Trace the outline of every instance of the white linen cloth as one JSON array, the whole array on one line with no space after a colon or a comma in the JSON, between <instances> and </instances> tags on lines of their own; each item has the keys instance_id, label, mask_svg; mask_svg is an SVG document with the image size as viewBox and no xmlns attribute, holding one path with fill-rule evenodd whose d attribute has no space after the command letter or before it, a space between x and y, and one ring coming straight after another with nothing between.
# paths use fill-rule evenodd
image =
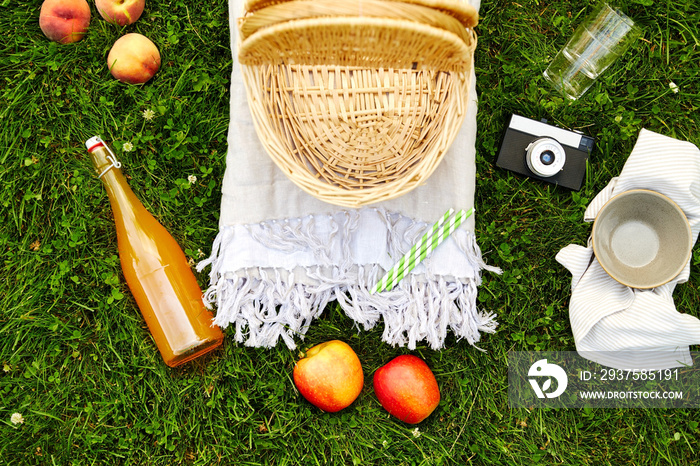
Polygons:
<instances>
[{"instance_id":1,"label":"white linen cloth","mask_svg":"<svg viewBox=\"0 0 700 466\"><path fill-rule=\"evenodd\" d=\"M589 240L589 246L568 245L557 254L556 259L572 273L572 294L570 302L570 320L577 350L582 357L618 369L658 370L692 364L688 345L700 344L700 320L694 316L677 311L672 296L675 286L688 280L690 272L690 261L679 275L669 283L650 290L634 289L621 284L608 275L595 257ZM619 177L615 177L594 199L586 209L584 221L592 222L601 208L614 195L633 189L650 189L665 195L678 204L689 220L694 243L700 230L700 150L692 144L643 129Z\"/></svg>"},{"instance_id":2,"label":"white linen cloth","mask_svg":"<svg viewBox=\"0 0 700 466\"><path fill-rule=\"evenodd\" d=\"M493 332L497 325L492 314L477 310L476 299L481 270L501 271L484 264L474 234L474 215L469 219L392 291L370 294L371 287L414 243L427 228L448 210L473 207L475 175L476 100L475 75L472 79L471 99L462 128L442 162L426 183L400 198L355 210L327 204L305 193L288 179L266 153L258 139L246 100L246 92L237 58L237 18L243 14L243 0L230 0L229 9L233 63L228 148L222 195L219 231L209 258L199 264L199 271L211 264L210 285L205 294L205 302L216 307L215 323L223 328L235 325L235 340L249 346L272 347L281 339L292 349L330 301L337 300L343 310L357 325L368 329L383 320L385 343L415 348L418 341L425 341L435 350L443 347L448 330L473 344L479 341L481 332Z\"/></svg>"}]
</instances>

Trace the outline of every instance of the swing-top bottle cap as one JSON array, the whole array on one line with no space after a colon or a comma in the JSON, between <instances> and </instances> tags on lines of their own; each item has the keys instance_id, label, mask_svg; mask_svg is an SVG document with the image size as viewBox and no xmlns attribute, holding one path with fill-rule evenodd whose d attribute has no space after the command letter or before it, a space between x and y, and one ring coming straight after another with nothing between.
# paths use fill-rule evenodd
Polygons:
<instances>
[{"instance_id":1,"label":"swing-top bottle cap","mask_svg":"<svg viewBox=\"0 0 700 466\"><path fill-rule=\"evenodd\" d=\"M99 137L101 136L93 136L93 137L87 140L85 144L88 151L89 151L96 147L100 145L104 145L104 141Z\"/></svg>"}]
</instances>

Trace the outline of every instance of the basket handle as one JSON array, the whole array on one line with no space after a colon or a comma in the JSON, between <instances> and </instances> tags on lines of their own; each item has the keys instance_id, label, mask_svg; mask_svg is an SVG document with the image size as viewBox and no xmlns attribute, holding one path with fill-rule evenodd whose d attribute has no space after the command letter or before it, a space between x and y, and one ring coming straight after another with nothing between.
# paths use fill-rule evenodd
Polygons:
<instances>
[{"instance_id":1,"label":"basket handle","mask_svg":"<svg viewBox=\"0 0 700 466\"><path fill-rule=\"evenodd\" d=\"M240 39L244 40L256 32L267 27L284 22L302 19L328 17L372 17L413 21L442 29L454 33L467 44L471 44L473 37L458 20L451 16L435 9L411 3L381 0L294 0L276 4L248 13L238 20Z\"/></svg>"}]
</instances>

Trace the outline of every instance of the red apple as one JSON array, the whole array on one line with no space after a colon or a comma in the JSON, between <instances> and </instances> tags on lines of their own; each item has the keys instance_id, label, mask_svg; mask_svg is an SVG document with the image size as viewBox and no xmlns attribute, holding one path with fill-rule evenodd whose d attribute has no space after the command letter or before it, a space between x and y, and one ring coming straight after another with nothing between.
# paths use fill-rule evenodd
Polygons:
<instances>
[{"instance_id":1,"label":"red apple","mask_svg":"<svg viewBox=\"0 0 700 466\"><path fill-rule=\"evenodd\" d=\"M360 361L353 349L347 343L337 340L333 340L314 346L308 350L303 358L298 361L293 370L293 378L296 386L304 398L317 407L327 412L337 412L352 404L363 388L364 378Z\"/></svg>"},{"instance_id":2,"label":"red apple","mask_svg":"<svg viewBox=\"0 0 700 466\"><path fill-rule=\"evenodd\" d=\"M440 400L440 394L437 382L431 370L423 360L413 355L403 355L395 358L385 365L377 369L373 377L373 383L375 394L382 405L390 414L407 423L414 424L420 423L432 413L438 405Z\"/></svg>"},{"instance_id":3,"label":"red apple","mask_svg":"<svg viewBox=\"0 0 700 466\"><path fill-rule=\"evenodd\" d=\"M86 33L90 22L91 16L90 8L86 0L45 0L41 7L39 19L40 28L48 39L64 44L76 42L82 39Z\"/></svg>"},{"instance_id":4,"label":"red apple","mask_svg":"<svg viewBox=\"0 0 700 466\"><path fill-rule=\"evenodd\" d=\"M145 4L145 0L96 0L95 5L101 16L108 22L122 26L128 25L137 21L140 17L144 10Z\"/></svg>"},{"instance_id":5,"label":"red apple","mask_svg":"<svg viewBox=\"0 0 700 466\"><path fill-rule=\"evenodd\" d=\"M159 51L155 44L143 35L136 33L129 33L119 38L113 45L108 55L107 61L110 72L117 79L122 82L133 84L139 84L144 83L151 79L159 69L161 62Z\"/></svg>"}]
</instances>

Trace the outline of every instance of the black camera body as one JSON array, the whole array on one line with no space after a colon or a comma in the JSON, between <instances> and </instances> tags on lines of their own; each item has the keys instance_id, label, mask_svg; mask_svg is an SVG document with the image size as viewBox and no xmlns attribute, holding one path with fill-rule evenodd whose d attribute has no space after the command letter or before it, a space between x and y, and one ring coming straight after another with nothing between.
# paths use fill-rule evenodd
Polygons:
<instances>
[{"instance_id":1,"label":"black camera body","mask_svg":"<svg viewBox=\"0 0 700 466\"><path fill-rule=\"evenodd\" d=\"M576 132L549 125L542 121L538 121L513 114L505 132L499 153L496 160L496 165L507 170L539 180L562 186L566 188L578 191L581 187L585 176L587 160L594 146L594 139Z\"/></svg>"}]
</instances>

